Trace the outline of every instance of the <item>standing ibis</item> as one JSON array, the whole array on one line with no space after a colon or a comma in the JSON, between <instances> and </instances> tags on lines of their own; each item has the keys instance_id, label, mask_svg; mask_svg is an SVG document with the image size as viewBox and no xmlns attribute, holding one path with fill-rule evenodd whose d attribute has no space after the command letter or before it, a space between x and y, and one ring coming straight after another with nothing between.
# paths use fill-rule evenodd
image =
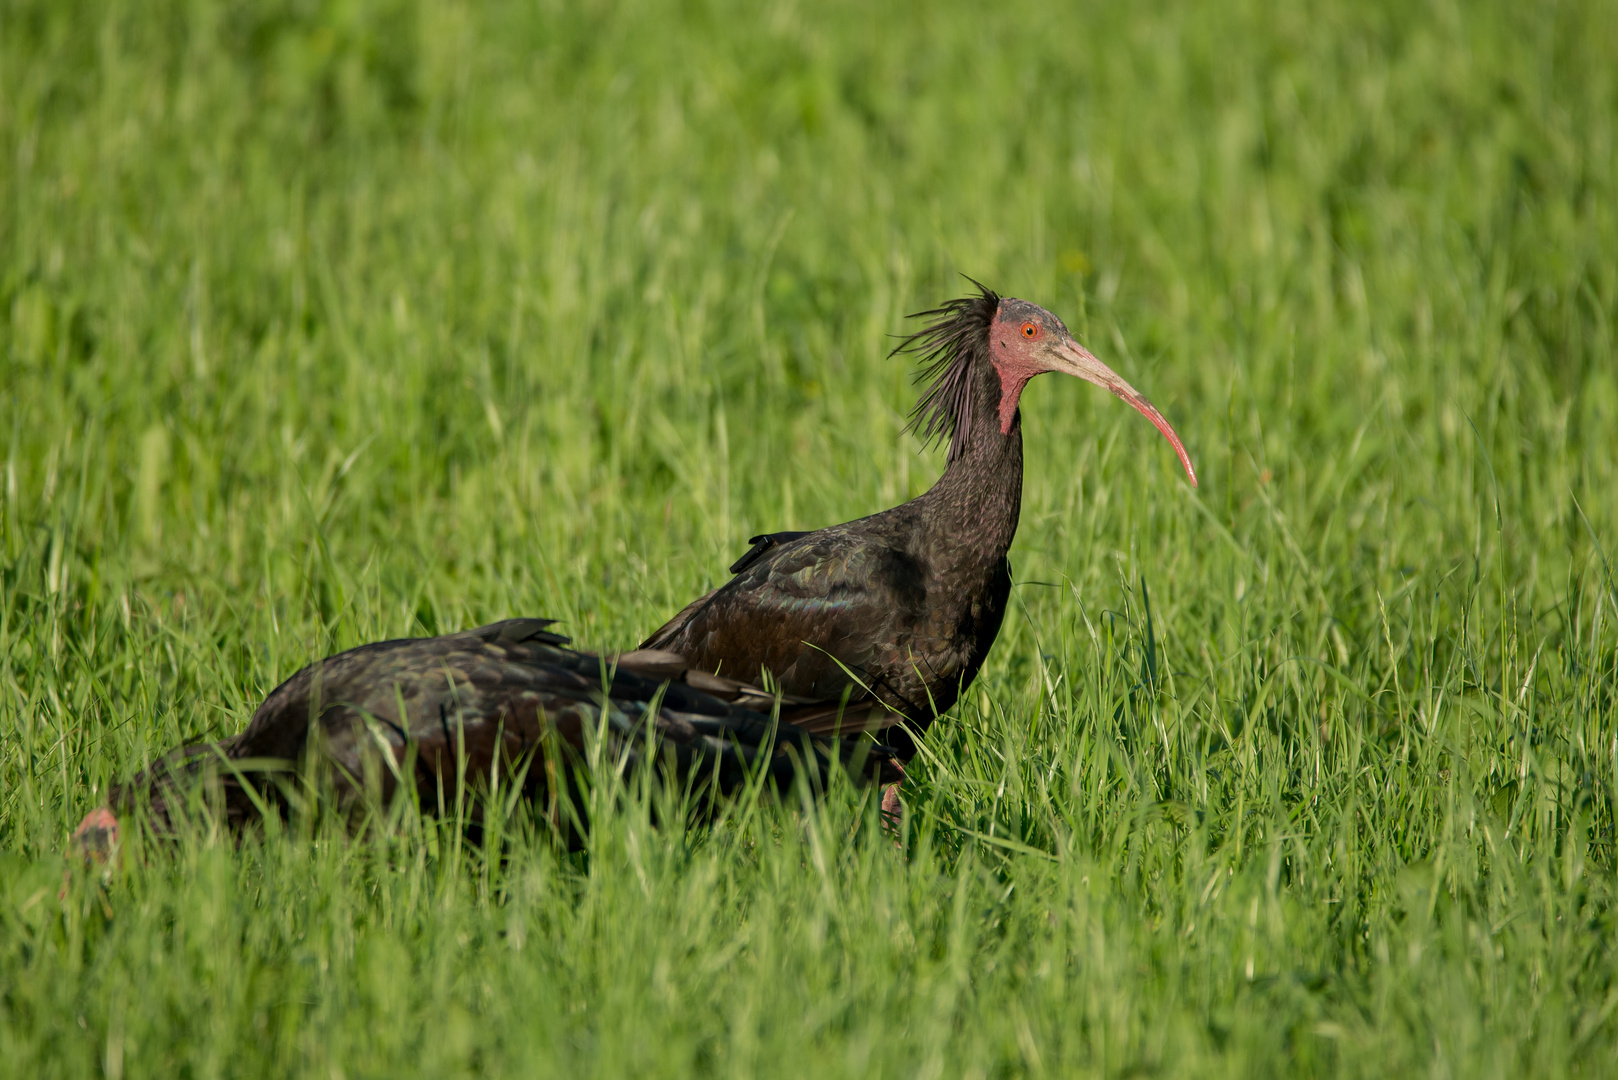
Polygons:
<instances>
[{"instance_id":1,"label":"standing ibis","mask_svg":"<svg viewBox=\"0 0 1618 1080\"><path fill-rule=\"evenodd\" d=\"M732 580L694 601L646 640L642 647L679 653L695 667L815 699L849 701L850 711L824 716L808 726L819 732L877 730L905 721L919 730L952 706L979 671L1000 627L1012 583L1007 554L1019 520L1023 459L1019 398L1032 377L1049 371L1073 375L1109 390L1147 417L1171 443L1194 486L1196 477L1181 439L1150 402L1076 341L1058 317L1027 301L1003 297L973 281L981 291L914 316L933 320L893 350L921 354L926 385L909 424L925 440L948 438L947 468L929 491L891 510L810 532L781 532L753 537L750 550L731 567ZM885 739L910 754L915 748L901 729Z\"/></svg>"},{"instance_id":2,"label":"standing ibis","mask_svg":"<svg viewBox=\"0 0 1618 1080\"><path fill-rule=\"evenodd\" d=\"M470 817L477 822L482 797L515 789L546 808L561 833L577 841L572 813L583 813L575 775L594 747L606 767L630 773L659 757L682 785L728 795L751 776L766 775L784 790L801 769L847 768L855 780L895 781L899 775L888 747L808 734L792 722L814 723L838 705L785 697L691 667L667 652L639 651L606 658L570 650L544 619L513 619L457 634L367 644L307 666L270 693L240 735L176 751L112 793L111 808L92 812L79 827L78 842L86 851L105 851L117 840L118 817L140 802L158 835L173 831L173 814L200 782L224 824L236 827L309 791L310 767L329 775L328 794L342 815L390 800L402 787L429 812L453 811L460 791L471 790Z\"/></svg>"}]
</instances>

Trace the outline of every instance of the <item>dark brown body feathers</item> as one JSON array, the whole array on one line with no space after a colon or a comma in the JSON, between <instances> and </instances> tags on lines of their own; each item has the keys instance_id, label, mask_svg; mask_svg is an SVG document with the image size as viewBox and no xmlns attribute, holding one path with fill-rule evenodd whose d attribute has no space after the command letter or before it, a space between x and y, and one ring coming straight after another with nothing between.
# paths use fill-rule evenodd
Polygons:
<instances>
[{"instance_id":1,"label":"dark brown body feathers","mask_svg":"<svg viewBox=\"0 0 1618 1080\"><path fill-rule=\"evenodd\" d=\"M521 785L526 796L556 809L560 797L577 798L575 771L595 744L607 766L632 773L643 765L655 731L657 753L682 781L728 793L761 767L780 785L790 784L800 766L851 765L857 776L889 781L899 776L885 747L810 737L790 722L796 716L816 721L837 706L785 698L697 670L671 654L645 651L606 658L572 650L539 619L513 619L457 634L367 644L307 666L280 685L263 701L246 729L233 738L179 750L114 793L114 808L126 810L143 800L159 832L170 826L171 802L204 777L229 825L239 825L258 814L262 805L284 806L292 794L285 780L312 767L328 772L329 789L341 811L352 812L370 798L385 802L406 787L428 812L453 806L458 781L479 793Z\"/></svg>"}]
</instances>

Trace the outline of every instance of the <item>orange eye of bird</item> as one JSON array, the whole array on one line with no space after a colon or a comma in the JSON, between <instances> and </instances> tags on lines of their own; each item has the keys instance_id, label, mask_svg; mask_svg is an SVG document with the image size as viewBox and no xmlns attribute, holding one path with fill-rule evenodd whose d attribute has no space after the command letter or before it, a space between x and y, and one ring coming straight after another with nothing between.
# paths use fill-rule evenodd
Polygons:
<instances>
[{"instance_id":1,"label":"orange eye of bird","mask_svg":"<svg viewBox=\"0 0 1618 1080\"><path fill-rule=\"evenodd\" d=\"M1021 328L1021 332L1025 338L1032 339L1038 337L1039 329L1034 323L1024 323Z\"/></svg>"}]
</instances>

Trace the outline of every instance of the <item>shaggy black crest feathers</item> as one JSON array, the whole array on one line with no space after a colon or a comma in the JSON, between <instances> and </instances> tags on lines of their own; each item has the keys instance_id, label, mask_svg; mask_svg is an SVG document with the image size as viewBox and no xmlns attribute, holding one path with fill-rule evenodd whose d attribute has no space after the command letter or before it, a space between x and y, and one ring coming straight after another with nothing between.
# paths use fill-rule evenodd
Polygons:
<instances>
[{"instance_id":1,"label":"shaggy black crest feathers","mask_svg":"<svg viewBox=\"0 0 1618 1080\"><path fill-rule=\"evenodd\" d=\"M929 383L911 412L906 430L915 432L928 446L945 437L949 438L948 460L953 461L963 452L976 417L971 374L973 355L988 348L988 331L1000 304L1000 296L974 279L968 278L980 291L978 295L951 300L937 308L915 313L910 318L934 318L924 329L905 337L889 356L901 353L922 353L921 368L915 381Z\"/></svg>"}]
</instances>

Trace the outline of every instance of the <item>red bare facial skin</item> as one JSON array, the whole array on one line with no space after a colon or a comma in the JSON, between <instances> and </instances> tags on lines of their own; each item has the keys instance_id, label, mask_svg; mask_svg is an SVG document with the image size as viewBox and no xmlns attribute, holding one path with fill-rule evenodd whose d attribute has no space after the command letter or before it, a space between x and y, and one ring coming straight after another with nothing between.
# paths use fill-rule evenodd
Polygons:
<instances>
[{"instance_id":1,"label":"red bare facial skin","mask_svg":"<svg viewBox=\"0 0 1618 1080\"><path fill-rule=\"evenodd\" d=\"M1023 388L1033 376L1046 372L1060 372L1090 381L1121 398L1150 420L1172 444L1194 488L1198 482L1188 455L1178 435L1149 401L1129 384L1075 341L1054 315L1028 302L1009 298L1002 301L989 331L991 355L1000 378L1002 390L999 411L1002 433L1009 435Z\"/></svg>"},{"instance_id":2,"label":"red bare facial skin","mask_svg":"<svg viewBox=\"0 0 1618 1080\"><path fill-rule=\"evenodd\" d=\"M1039 364L1033 343L1023 344L1019 327L1005 327L998 319L991 327L991 353L1001 381L1001 396L998 410L1002 434L1009 435L1023 390L1029 380L1049 369Z\"/></svg>"}]
</instances>

